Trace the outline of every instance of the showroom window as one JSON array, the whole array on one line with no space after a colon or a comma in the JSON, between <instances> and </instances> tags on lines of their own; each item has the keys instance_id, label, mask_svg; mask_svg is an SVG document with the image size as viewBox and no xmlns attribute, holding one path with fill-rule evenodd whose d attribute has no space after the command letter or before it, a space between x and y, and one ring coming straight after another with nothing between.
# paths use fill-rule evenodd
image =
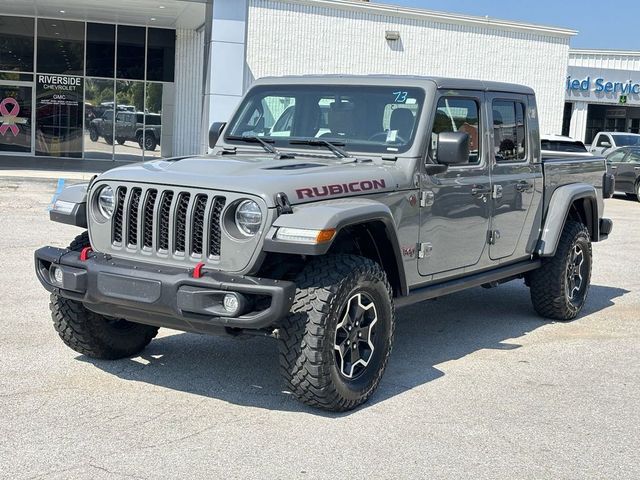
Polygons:
<instances>
[{"instance_id":1,"label":"showroom window","mask_svg":"<svg viewBox=\"0 0 640 480\"><path fill-rule=\"evenodd\" d=\"M84 22L69 21L52 19L39 19L37 25L37 47L38 51L37 60L37 72L68 75L84 75L84 49L85 27Z\"/></svg>"},{"instance_id":2,"label":"showroom window","mask_svg":"<svg viewBox=\"0 0 640 480\"><path fill-rule=\"evenodd\" d=\"M34 18L17 17L0 15L0 71L21 72L33 72L34 68L34 23Z\"/></svg>"},{"instance_id":3,"label":"showroom window","mask_svg":"<svg viewBox=\"0 0 640 480\"><path fill-rule=\"evenodd\" d=\"M9 152L54 157L138 160L162 156L163 147L167 154L171 154L171 138L163 138L163 125L170 125L174 91L173 87L175 63L175 30L158 28L56 19L0 15L0 106L9 113L0 117L0 153ZM119 115L123 111L133 115Z\"/></svg>"},{"instance_id":4,"label":"showroom window","mask_svg":"<svg viewBox=\"0 0 640 480\"><path fill-rule=\"evenodd\" d=\"M116 49L115 45L116 25L95 23L87 23L86 61L86 75L93 77L106 77L110 78L114 77L114 73L115 53Z\"/></svg>"}]
</instances>

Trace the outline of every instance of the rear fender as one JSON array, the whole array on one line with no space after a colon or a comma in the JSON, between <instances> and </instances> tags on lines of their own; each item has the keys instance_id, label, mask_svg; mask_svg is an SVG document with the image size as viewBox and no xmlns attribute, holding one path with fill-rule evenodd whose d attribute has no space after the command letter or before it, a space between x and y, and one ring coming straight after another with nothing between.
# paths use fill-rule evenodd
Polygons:
<instances>
[{"instance_id":1,"label":"rear fender","mask_svg":"<svg viewBox=\"0 0 640 480\"><path fill-rule=\"evenodd\" d=\"M541 236L538 243L537 252L540 256L547 257L554 256L564 227L573 207L575 208L588 229L593 242L599 241L598 203L597 192L594 186L583 183L577 183L558 187L554 192L550 201Z\"/></svg>"}]
</instances>

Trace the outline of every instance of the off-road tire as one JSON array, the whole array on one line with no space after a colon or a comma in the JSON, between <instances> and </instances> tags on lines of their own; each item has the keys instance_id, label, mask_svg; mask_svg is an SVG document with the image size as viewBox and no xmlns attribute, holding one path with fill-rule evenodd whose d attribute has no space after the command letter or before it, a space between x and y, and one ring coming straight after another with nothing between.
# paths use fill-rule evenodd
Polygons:
<instances>
[{"instance_id":1,"label":"off-road tire","mask_svg":"<svg viewBox=\"0 0 640 480\"><path fill-rule=\"evenodd\" d=\"M93 127L90 127L89 130L89 136L91 141L95 143L96 142L99 140L99 134L97 128Z\"/></svg>"},{"instance_id":2,"label":"off-road tire","mask_svg":"<svg viewBox=\"0 0 640 480\"><path fill-rule=\"evenodd\" d=\"M119 138L121 137L117 138L116 139L117 143L120 145L124 145L126 141L126 139L124 138Z\"/></svg>"},{"instance_id":3,"label":"off-road tire","mask_svg":"<svg viewBox=\"0 0 640 480\"><path fill-rule=\"evenodd\" d=\"M543 259L542 266L530 274L529 278L531 299L535 310L540 315L547 318L563 321L573 320L580 312L587 298L590 284L592 261L592 251L589 233L586 227L581 223L572 220L568 220L562 232L556 252L553 257ZM573 251L577 244L583 253L586 264L583 281L585 289L580 289L575 300L571 300L567 278Z\"/></svg>"},{"instance_id":4,"label":"off-road tire","mask_svg":"<svg viewBox=\"0 0 640 480\"><path fill-rule=\"evenodd\" d=\"M634 196L636 201L640 202L640 181L637 181L635 185L635 194Z\"/></svg>"},{"instance_id":5,"label":"off-road tire","mask_svg":"<svg viewBox=\"0 0 640 480\"><path fill-rule=\"evenodd\" d=\"M392 347L395 325L395 313L391 288L385 273L378 264L368 259L353 255L331 255L312 260L296 278L297 288L295 299L290 314L278 328L280 369L290 391L301 401L310 406L331 411L348 411L366 402L376 389L385 370ZM376 306L377 318L375 336L371 339L375 347L360 375L354 378L348 378L342 374L335 352L337 324L342 321L347 304L359 293L368 296Z\"/></svg>"},{"instance_id":6,"label":"off-road tire","mask_svg":"<svg viewBox=\"0 0 640 480\"><path fill-rule=\"evenodd\" d=\"M123 319L111 319L87 310L82 303L51 294L50 301L50 308L55 329L65 344L77 352L94 358L105 359L118 359L132 356L142 351L157 334L159 328L131 322ZM68 248L75 251L79 251L90 245L88 233L84 232L73 240Z\"/></svg>"},{"instance_id":7,"label":"off-road tire","mask_svg":"<svg viewBox=\"0 0 640 480\"><path fill-rule=\"evenodd\" d=\"M114 141L113 137L111 136L105 136L104 138L106 143L109 145L113 145Z\"/></svg>"},{"instance_id":8,"label":"off-road tire","mask_svg":"<svg viewBox=\"0 0 640 480\"><path fill-rule=\"evenodd\" d=\"M157 141L154 134L151 133L147 133L144 138L144 149L148 151L155 151L157 147Z\"/></svg>"}]
</instances>

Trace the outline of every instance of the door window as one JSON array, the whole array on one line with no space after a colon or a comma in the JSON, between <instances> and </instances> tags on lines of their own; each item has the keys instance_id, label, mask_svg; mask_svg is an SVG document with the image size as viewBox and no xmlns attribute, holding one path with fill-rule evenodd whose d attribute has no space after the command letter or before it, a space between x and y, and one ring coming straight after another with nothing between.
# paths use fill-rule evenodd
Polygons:
<instances>
[{"instance_id":1,"label":"door window","mask_svg":"<svg viewBox=\"0 0 640 480\"><path fill-rule=\"evenodd\" d=\"M626 162L633 163L640 163L640 152L638 151L632 151L625 160Z\"/></svg>"},{"instance_id":2,"label":"door window","mask_svg":"<svg viewBox=\"0 0 640 480\"><path fill-rule=\"evenodd\" d=\"M617 151L610 155L607 159L609 163L611 163L622 162L627 152L623 151Z\"/></svg>"},{"instance_id":3,"label":"door window","mask_svg":"<svg viewBox=\"0 0 640 480\"><path fill-rule=\"evenodd\" d=\"M441 97L438 102L434 122L432 137L432 147L434 152L437 151L437 135L444 132L463 132L469 134L470 148L469 164L476 164L480 163L479 109L477 100L454 97Z\"/></svg>"},{"instance_id":4,"label":"door window","mask_svg":"<svg viewBox=\"0 0 640 480\"><path fill-rule=\"evenodd\" d=\"M607 147L612 145L611 140L608 136L604 135L600 135L598 138L596 146L599 147ZM605 145L605 143L607 144L609 145Z\"/></svg>"},{"instance_id":5,"label":"door window","mask_svg":"<svg viewBox=\"0 0 640 480\"><path fill-rule=\"evenodd\" d=\"M522 102L506 100L494 100L492 105L494 137L494 144L495 158L498 163L505 162L522 161L527 158L526 125L525 127L525 107Z\"/></svg>"}]
</instances>

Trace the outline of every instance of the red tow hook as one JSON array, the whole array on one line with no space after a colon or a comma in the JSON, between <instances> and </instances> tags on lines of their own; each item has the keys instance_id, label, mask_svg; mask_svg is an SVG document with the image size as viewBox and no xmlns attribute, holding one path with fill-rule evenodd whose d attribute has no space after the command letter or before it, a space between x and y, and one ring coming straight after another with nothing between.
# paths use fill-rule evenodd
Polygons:
<instances>
[{"instance_id":1,"label":"red tow hook","mask_svg":"<svg viewBox=\"0 0 640 480\"><path fill-rule=\"evenodd\" d=\"M200 262L195 267L193 271L193 278L198 279L202 277L203 273L202 274L202 269L205 265L204 263Z\"/></svg>"},{"instance_id":2,"label":"red tow hook","mask_svg":"<svg viewBox=\"0 0 640 480\"><path fill-rule=\"evenodd\" d=\"M86 261L88 258L88 254L94 251L93 250L89 245L89 247L85 247L81 250L80 257L80 261Z\"/></svg>"}]
</instances>

